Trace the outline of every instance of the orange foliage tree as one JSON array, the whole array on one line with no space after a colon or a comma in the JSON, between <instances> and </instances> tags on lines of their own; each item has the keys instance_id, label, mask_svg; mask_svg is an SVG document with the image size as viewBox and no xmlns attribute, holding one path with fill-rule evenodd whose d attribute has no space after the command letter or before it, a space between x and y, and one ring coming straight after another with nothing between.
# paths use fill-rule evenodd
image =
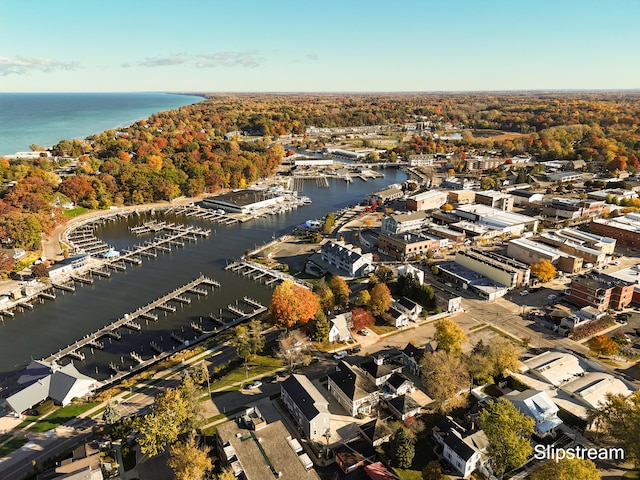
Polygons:
<instances>
[{"instance_id":1,"label":"orange foliage tree","mask_svg":"<svg viewBox=\"0 0 640 480\"><path fill-rule=\"evenodd\" d=\"M587 344L591 350L595 352L599 355L613 355L617 353L620 349L619 345L612 339L604 335L600 335L595 337L594 337L587 342Z\"/></svg>"},{"instance_id":2,"label":"orange foliage tree","mask_svg":"<svg viewBox=\"0 0 640 480\"><path fill-rule=\"evenodd\" d=\"M289 329L298 323L305 324L314 317L319 308L319 303L317 297L308 289L298 285L289 280L285 280L274 290L268 310L270 321L277 327Z\"/></svg>"}]
</instances>

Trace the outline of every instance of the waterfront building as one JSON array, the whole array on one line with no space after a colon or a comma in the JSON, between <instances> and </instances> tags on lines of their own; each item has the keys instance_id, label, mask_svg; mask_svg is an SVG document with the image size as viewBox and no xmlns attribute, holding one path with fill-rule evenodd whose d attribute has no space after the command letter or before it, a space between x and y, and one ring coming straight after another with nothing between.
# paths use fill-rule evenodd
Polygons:
<instances>
[{"instance_id":1,"label":"waterfront building","mask_svg":"<svg viewBox=\"0 0 640 480\"><path fill-rule=\"evenodd\" d=\"M220 195L206 198L203 201L204 206L211 208L220 209L232 213L237 213L248 214L260 209L271 207L283 202L285 199L283 195L267 190L243 189Z\"/></svg>"},{"instance_id":2,"label":"waterfront building","mask_svg":"<svg viewBox=\"0 0 640 480\"><path fill-rule=\"evenodd\" d=\"M343 270L351 277L367 275L375 270L372 254L363 254L360 248L351 244L347 244L343 241L337 241L331 240L321 246L321 259L326 262L337 267L339 270Z\"/></svg>"},{"instance_id":3,"label":"waterfront building","mask_svg":"<svg viewBox=\"0 0 640 480\"><path fill-rule=\"evenodd\" d=\"M314 440L324 435L330 427L330 414L328 408L329 403L307 377L303 375L293 374L281 383L281 398L299 427L308 439Z\"/></svg>"},{"instance_id":4,"label":"waterfront building","mask_svg":"<svg viewBox=\"0 0 640 480\"><path fill-rule=\"evenodd\" d=\"M389 214L387 214L382 217L381 224L381 233L388 234L400 234L406 232L411 232L422 229L426 224L428 220L428 213L424 211L414 211L416 212Z\"/></svg>"}]
</instances>

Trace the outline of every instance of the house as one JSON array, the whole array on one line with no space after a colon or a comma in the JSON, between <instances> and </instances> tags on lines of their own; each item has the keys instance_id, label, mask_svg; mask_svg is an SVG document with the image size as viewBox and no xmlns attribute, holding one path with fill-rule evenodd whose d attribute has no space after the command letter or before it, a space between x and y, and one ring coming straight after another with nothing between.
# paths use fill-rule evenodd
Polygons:
<instances>
[{"instance_id":1,"label":"house","mask_svg":"<svg viewBox=\"0 0 640 480\"><path fill-rule=\"evenodd\" d=\"M563 421L557 416L559 409L545 391L535 390L529 389L521 392L517 391L512 391L503 397L508 400L523 414L534 419L535 423L535 433L541 437L554 434L556 429Z\"/></svg>"},{"instance_id":2,"label":"house","mask_svg":"<svg viewBox=\"0 0 640 480\"><path fill-rule=\"evenodd\" d=\"M278 478L284 480L319 480L307 453L301 453L298 442L293 439L281 420L271 423L266 423L257 408L253 407L246 410L244 414L231 421L218 426L216 430L216 444L219 458L223 468L230 468L236 477L246 480L263 480L268 477Z\"/></svg>"},{"instance_id":3,"label":"house","mask_svg":"<svg viewBox=\"0 0 640 480\"><path fill-rule=\"evenodd\" d=\"M330 324L330 329L328 339L329 342L337 342L346 341L351 339L350 326L352 321L351 317L352 317L351 311L346 313L340 314L329 320Z\"/></svg>"},{"instance_id":4,"label":"house","mask_svg":"<svg viewBox=\"0 0 640 480\"><path fill-rule=\"evenodd\" d=\"M361 436L366 440L374 447L380 446L391 438L393 432L386 421L377 418L366 423L359 425L358 430Z\"/></svg>"},{"instance_id":5,"label":"house","mask_svg":"<svg viewBox=\"0 0 640 480\"><path fill-rule=\"evenodd\" d=\"M407 378L404 374L400 373L393 373L385 383L383 387L384 389L383 394L384 398L395 397L401 396L409 393L413 393L415 389L413 382Z\"/></svg>"},{"instance_id":6,"label":"house","mask_svg":"<svg viewBox=\"0 0 640 480\"><path fill-rule=\"evenodd\" d=\"M329 421L330 417L328 407L329 403L306 376L294 374L281 383L281 398L298 425L304 433L308 439L313 440L323 435L330 427Z\"/></svg>"},{"instance_id":7,"label":"house","mask_svg":"<svg viewBox=\"0 0 640 480\"><path fill-rule=\"evenodd\" d=\"M394 374L398 374L402 372L402 365L397 363L385 362L384 356L380 355L372 355L371 360L365 361L359 365L360 370L372 381L374 382L377 387L383 386L390 378Z\"/></svg>"},{"instance_id":8,"label":"house","mask_svg":"<svg viewBox=\"0 0 640 480\"><path fill-rule=\"evenodd\" d=\"M474 471L479 470L484 473L486 472L487 459L485 453L489 445L488 439L482 430L474 431L469 431L452 420L451 417L447 417L445 420L432 429L432 434L434 439L442 448L442 456L457 472L465 478L469 478Z\"/></svg>"},{"instance_id":9,"label":"house","mask_svg":"<svg viewBox=\"0 0 640 480\"><path fill-rule=\"evenodd\" d=\"M26 387L14 394L6 398L5 402L14 415L19 416L27 410L49 398L59 405L66 406L75 398L84 397L99 386L100 382L79 372L72 363L62 366L52 363L49 367L49 373L41 377L46 362L32 362L36 372L26 372L20 378Z\"/></svg>"},{"instance_id":10,"label":"house","mask_svg":"<svg viewBox=\"0 0 640 480\"><path fill-rule=\"evenodd\" d=\"M342 241L330 241L321 246L321 259L331 265L335 265L340 270L346 271L349 276L363 276L373 272L375 268L373 264L373 258L372 254L363 254L360 248L346 243Z\"/></svg>"},{"instance_id":11,"label":"house","mask_svg":"<svg viewBox=\"0 0 640 480\"><path fill-rule=\"evenodd\" d=\"M395 417L405 422L410 417L415 417L421 414L421 406L409 395L404 394L384 401Z\"/></svg>"},{"instance_id":12,"label":"house","mask_svg":"<svg viewBox=\"0 0 640 480\"><path fill-rule=\"evenodd\" d=\"M61 461L58 467L54 468L56 473L65 477L55 477L69 479L67 478L86 479L91 480L96 479L103 480L101 467L104 466L107 471L107 465L112 466L108 464L103 464L101 460L101 453L99 448L95 445L84 443L73 450L72 457ZM94 472L100 472L99 476Z\"/></svg>"},{"instance_id":13,"label":"house","mask_svg":"<svg viewBox=\"0 0 640 480\"><path fill-rule=\"evenodd\" d=\"M336 463L345 474L348 474L367 464L371 463L376 456L376 452L370 444L363 439L357 438L349 442L333 448L333 451L336 459Z\"/></svg>"},{"instance_id":14,"label":"house","mask_svg":"<svg viewBox=\"0 0 640 480\"><path fill-rule=\"evenodd\" d=\"M409 318L407 314L397 309L392 306L384 313L383 318L391 325L397 328L406 327L409 323Z\"/></svg>"},{"instance_id":15,"label":"house","mask_svg":"<svg viewBox=\"0 0 640 480\"><path fill-rule=\"evenodd\" d=\"M328 373L328 383L327 387L330 393L338 402L351 416L355 416L359 414L369 414L372 410L379 402L379 390L376 384L358 368L349 364L345 361L341 361L334 372Z\"/></svg>"},{"instance_id":16,"label":"house","mask_svg":"<svg viewBox=\"0 0 640 480\"><path fill-rule=\"evenodd\" d=\"M421 314L423 310L422 306L416 302L406 297L402 297L402 298L394 302L393 306L398 310L402 312L408 316L411 321L417 321Z\"/></svg>"},{"instance_id":17,"label":"house","mask_svg":"<svg viewBox=\"0 0 640 480\"><path fill-rule=\"evenodd\" d=\"M409 342L406 347L402 351L402 356L401 358L404 365L408 370L410 374L418 376L420 372L420 364L423 357L425 353L425 348L420 348Z\"/></svg>"}]
</instances>

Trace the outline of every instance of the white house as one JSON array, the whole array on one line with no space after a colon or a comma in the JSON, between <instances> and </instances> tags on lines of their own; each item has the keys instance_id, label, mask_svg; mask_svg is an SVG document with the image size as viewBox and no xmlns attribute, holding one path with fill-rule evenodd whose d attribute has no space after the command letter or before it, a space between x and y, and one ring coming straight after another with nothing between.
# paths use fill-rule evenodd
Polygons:
<instances>
[{"instance_id":1,"label":"white house","mask_svg":"<svg viewBox=\"0 0 640 480\"><path fill-rule=\"evenodd\" d=\"M433 438L443 447L443 457L459 474L465 478L469 478L474 471L479 470L485 473L486 469L487 459L485 453L489 445L488 439L482 430L470 432L454 422L449 416L445 421L433 429Z\"/></svg>"},{"instance_id":2,"label":"white house","mask_svg":"<svg viewBox=\"0 0 640 480\"><path fill-rule=\"evenodd\" d=\"M286 406L298 425L309 439L312 440L322 436L330 427L330 414L328 408L329 403L306 376L294 374L281 383L281 397Z\"/></svg>"},{"instance_id":3,"label":"white house","mask_svg":"<svg viewBox=\"0 0 640 480\"><path fill-rule=\"evenodd\" d=\"M408 326L409 322L409 318L407 314L391 306L388 311L384 313L384 318L389 324L398 328Z\"/></svg>"},{"instance_id":4,"label":"white house","mask_svg":"<svg viewBox=\"0 0 640 480\"><path fill-rule=\"evenodd\" d=\"M532 390L530 389L520 392L516 390L505 395L505 399L509 400L520 412L534 419L535 423L535 431L537 435L542 436L550 435L554 433L556 427L563 423L557 414L559 409L545 391Z\"/></svg>"},{"instance_id":5,"label":"white house","mask_svg":"<svg viewBox=\"0 0 640 480\"><path fill-rule=\"evenodd\" d=\"M328 340L330 342L348 341L351 337L349 326L351 323L351 319L352 315L350 311L346 313L340 314L329 320L330 324L330 328Z\"/></svg>"},{"instance_id":6,"label":"white house","mask_svg":"<svg viewBox=\"0 0 640 480\"><path fill-rule=\"evenodd\" d=\"M403 297L398 300L393 302L393 306L398 310L404 313L408 316L410 320L414 321L418 320L423 310L422 306L416 302L406 297Z\"/></svg>"},{"instance_id":7,"label":"white house","mask_svg":"<svg viewBox=\"0 0 640 480\"><path fill-rule=\"evenodd\" d=\"M330 241L321 246L321 259L326 262L337 267L340 270L346 271L349 276L364 276L374 271L373 258L373 254L363 254L360 248L346 243L342 241Z\"/></svg>"}]
</instances>

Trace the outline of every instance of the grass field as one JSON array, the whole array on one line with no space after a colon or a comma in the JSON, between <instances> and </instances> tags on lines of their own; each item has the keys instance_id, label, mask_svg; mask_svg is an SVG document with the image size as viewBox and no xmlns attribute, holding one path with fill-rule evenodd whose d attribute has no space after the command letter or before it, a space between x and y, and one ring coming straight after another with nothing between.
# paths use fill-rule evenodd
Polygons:
<instances>
[{"instance_id":1,"label":"grass field","mask_svg":"<svg viewBox=\"0 0 640 480\"><path fill-rule=\"evenodd\" d=\"M248 376L252 377L269 374L282 366L282 362L272 357L258 356L249 362L249 369ZM221 378L211 383L211 389L214 390L231 388L235 383L244 382L246 379L246 371L244 365L240 365L226 374Z\"/></svg>"},{"instance_id":2,"label":"grass field","mask_svg":"<svg viewBox=\"0 0 640 480\"><path fill-rule=\"evenodd\" d=\"M88 404L70 405L58 409L49 415L37 421L29 430L36 432L44 432L58 427L87 411L99 405L98 403L86 403Z\"/></svg>"},{"instance_id":3,"label":"grass field","mask_svg":"<svg viewBox=\"0 0 640 480\"><path fill-rule=\"evenodd\" d=\"M28 442L28 439L25 437L18 437L14 438L5 444L0 447L0 458L8 455L12 452L20 448Z\"/></svg>"},{"instance_id":4,"label":"grass field","mask_svg":"<svg viewBox=\"0 0 640 480\"><path fill-rule=\"evenodd\" d=\"M72 209L64 210L63 214L67 219L71 219L79 216L90 211L88 208L78 206Z\"/></svg>"}]
</instances>

